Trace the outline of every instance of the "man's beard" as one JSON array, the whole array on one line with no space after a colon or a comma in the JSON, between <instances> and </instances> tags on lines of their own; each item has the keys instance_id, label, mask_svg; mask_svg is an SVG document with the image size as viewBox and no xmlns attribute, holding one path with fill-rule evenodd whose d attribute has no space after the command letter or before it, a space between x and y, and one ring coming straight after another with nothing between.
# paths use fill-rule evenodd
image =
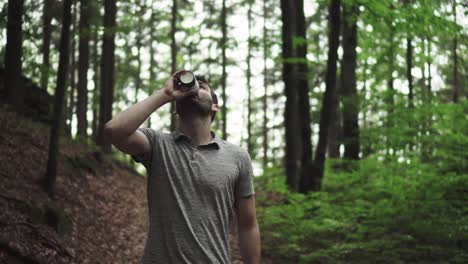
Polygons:
<instances>
[{"instance_id":1,"label":"man's beard","mask_svg":"<svg viewBox=\"0 0 468 264\"><path fill-rule=\"evenodd\" d=\"M205 117L210 115L211 113L211 109L212 101L209 99L202 99L198 97L187 97L185 98L180 100L176 102L177 113L183 118L184 117L191 116L195 115Z\"/></svg>"}]
</instances>

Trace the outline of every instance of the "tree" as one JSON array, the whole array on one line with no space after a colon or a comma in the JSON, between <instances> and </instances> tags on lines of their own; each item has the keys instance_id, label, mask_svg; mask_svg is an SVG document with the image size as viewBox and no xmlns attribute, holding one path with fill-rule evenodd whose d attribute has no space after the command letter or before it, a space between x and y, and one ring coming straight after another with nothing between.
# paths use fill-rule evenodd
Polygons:
<instances>
[{"instance_id":1,"label":"tree","mask_svg":"<svg viewBox=\"0 0 468 264\"><path fill-rule=\"evenodd\" d=\"M89 46L90 38L90 28L89 19L90 15L89 0L81 0L80 10L79 35L79 48L78 71L78 80L77 117L77 135L82 137L86 137L87 135L88 120L87 120L88 90L87 86L88 82L89 54L90 50Z\"/></svg>"},{"instance_id":2,"label":"tree","mask_svg":"<svg viewBox=\"0 0 468 264\"><path fill-rule=\"evenodd\" d=\"M457 53L458 39L458 29L456 29L454 33L452 48L453 56L453 95L452 99L455 104L459 101L460 91L458 73L458 57ZM453 21L455 25L455 27L458 27L457 22L457 14L456 10L457 6L456 0L453 0L452 5Z\"/></svg>"},{"instance_id":3,"label":"tree","mask_svg":"<svg viewBox=\"0 0 468 264\"><path fill-rule=\"evenodd\" d=\"M41 78L40 85L43 89L47 90L49 75L51 65L50 64L49 53L50 55L50 46L52 29L51 22L52 18L52 14L51 10L53 5L53 0L44 0L43 11L43 31L42 35L43 39L41 49L43 57L42 61Z\"/></svg>"},{"instance_id":4,"label":"tree","mask_svg":"<svg viewBox=\"0 0 468 264\"><path fill-rule=\"evenodd\" d=\"M286 183L289 188L296 190L299 177L299 154L301 153L300 146L299 128L298 97L296 89L297 85L297 72L294 68L294 64L291 63L292 58L295 56L292 41L294 34L296 31L296 24L295 17L297 16L295 6L295 1L283 0L281 1L282 19L282 51L283 67L282 74L284 85L284 93L286 97L286 102L284 114L285 135L286 139L285 154Z\"/></svg>"},{"instance_id":5,"label":"tree","mask_svg":"<svg viewBox=\"0 0 468 264\"><path fill-rule=\"evenodd\" d=\"M248 101L247 104L247 150L251 156L253 152L252 123L251 117L252 113L252 98L251 75L251 69L252 45L253 39L251 35L252 11L252 6L253 2L252 0L248 0L248 10L247 14L248 26L248 38L247 61L247 68L246 72Z\"/></svg>"},{"instance_id":6,"label":"tree","mask_svg":"<svg viewBox=\"0 0 468 264\"><path fill-rule=\"evenodd\" d=\"M171 33L170 31L171 43L170 45L171 49L171 74L175 72L177 69L177 46L175 38L175 35L177 30L176 26L177 18L177 0L173 0L173 3L171 13ZM175 105L173 101L171 101L171 109L170 107L171 121L170 130L172 131L174 130L176 126L175 121L173 117L173 114L175 110Z\"/></svg>"},{"instance_id":7,"label":"tree","mask_svg":"<svg viewBox=\"0 0 468 264\"><path fill-rule=\"evenodd\" d=\"M265 169L268 164L268 122L267 109L268 87L268 74L269 74L267 66L267 59L269 50L267 40L267 27L266 25L268 13L267 10L267 4L266 6L267 1L265 0L263 3L263 31L262 29L263 36L262 41L263 39L263 68L264 66L263 75L264 93L262 98L263 114L263 125L262 129L263 141L263 168Z\"/></svg>"},{"instance_id":8,"label":"tree","mask_svg":"<svg viewBox=\"0 0 468 264\"><path fill-rule=\"evenodd\" d=\"M96 2L92 2L92 10L93 14L92 18L93 30L93 43L92 48L93 48L92 52L93 54L92 58L93 70L93 82L94 86L92 96L92 109L93 113L92 126L92 137L95 143L97 140L98 131L99 107L99 86L100 88L99 81L99 58L100 58L98 50L99 42L99 32L98 34L100 16L99 7Z\"/></svg>"},{"instance_id":9,"label":"tree","mask_svg":"<svg viewBox=\"0 0 468 264\"><path fill-rule=\"evenodd\" d=\"M5 75L4 84L6 92L6 97L11 104L15 107L17 111L22 112L24 107L24 86L21 78L22 74L22 68L21 64L22 58L22 20L24 0L8 0L8 10L7 33L7 40L5 52Z\"/></svg>"},{"instance_id":10,"label":"tree","mask_svg":"<svg viewBox=\"0 0 468 264\"><path fill-rule=\"evenodd\" d=\"M343 119L344 158L348 159L357 160L359 159L360 146L359 143L359 126L358 122L359 108L359 103L356 85L356 73L357 55L356 51L357 43L357 13L358 9L356 5L349 6L344 4L343 9L343 30L342 34L343 62L341 71L342 77L341 92L343 109L342 113Z\"/></svg>"},{"instance_id":11,"label":"tree","mask_svg":"<svg viewBox=\"0 0 468 264\"><path fill-rule=\"evenodd\" d=\"M227 27L226 16L227 18L226 1L224 0L222 1L221 20L221 29L222 33L221 44L221 48L222 70L221 83L222 93L221 98L222 96L222 107L221 111L222 117L222 139L225 140L227 139L227 104L226 85L226 81L227 77L226 68L227 63L226 59L227 31Z\"/></svg>"},{"instance_id":12,"label":"tree","mask_svg":"<svg viewBox=\"0 0 468 264\"><path fill-rule=\"evenodd\" d=\"M105 31L103 37L102 51L101 68L100 113L99 117L98 142L105 152L110 153L111 149L110 143L104 139L104 126L112 117L113 94L114 90L114 81L115 41L114 43L116 26L116 2L111 0L105 0L104 4L105 10L103 23Z\"/></svg>"},{"instance_id":13,"label":"tree","mask_svg":"<svg viewBox=\"0 0 468 264\"><path fill-rule=\"evenodd\" d=\"M409 26L407 30L406 45L406 62L407 66L406 69L406 74L407 76L409 93L408 94L408 104L409 108L413 108L414 106L414 92L413 90L414 88L412 72L413 62L413 46L412 42L413 40L412 35L413 33L411 29L411 24L409 21L408 24ZM411 0L405 0L405 6L408 12L411 12Z\"/></svg>"},{"instance_id":14,"label":"tree","mask_svg":"<svg viewBox=\"0 0 468 264\"><path fill-rule=\"evenodd\" d=\"M301 183L307 181L306 179L310 177L312 164L312 150L310 120L310 111L309 94L308 75L307 52L306 25L304 11L303 0L295 0L297 13L296 32L296 41L298 42L295 46L298 62L296 68L298 72L297 77L296 89L298 93L298 109L301 146L300 171L300 177ZM307 188L301 184L300 191L305 192Z\"/></svg>"},{"instance_id":15,"label":"tree","mask_svg":"<svg viewBox=\"0 0 468 264\"><path fill-rule=\"evenodd\" d=\"M71 6L72 0L64 0L63 4L62 23L62 27L60 41L60 46L59 50L60 54L56 86L56 90L54 98L54 104L53 123L51 129L49 141L49 152L46 173L44 179L43 177L42 186L51 199L55 197L54 188L57 172L57 160L59 145L59 133L62 122L62 114L66 83L69 60L70 24L71 26Z\"/></svg>"},{"instance_id":16,"label":"tree","mask_svg":"<svg viewBox=\"0 0 468 264\"><path fill-rule=\"evenodd\" d=\"M329 129L331 121L330 119L332 113L333 99L335 95L336 83L336 73L338 56L337 52L339 44L340 14L340 0L331 0L329 7L329 27L328 40L329 46L326 73L325 88L325 92L323 96L321 114L320 112L319 133L319 138L315 153L315 156L313 166L313 170L305 185L306 190L311 190L315 191L320 190L324 172L325 155L328 141Z\"/></svg>"}]
</instances>

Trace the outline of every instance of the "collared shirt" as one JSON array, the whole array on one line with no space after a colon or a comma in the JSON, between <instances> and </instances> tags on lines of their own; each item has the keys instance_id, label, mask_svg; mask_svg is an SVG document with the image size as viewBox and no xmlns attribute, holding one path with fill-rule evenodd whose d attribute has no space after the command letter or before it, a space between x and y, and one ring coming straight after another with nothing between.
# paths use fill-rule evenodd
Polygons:
<instances>
[{"instance_id":1,"label":"collared shirt","mask_svg":"<svg viewBox=\"0 0 468 264\"><path fill-rule=\"evenodd\" d=\"M249 154L241 148L216 137L215 133L211 131L212 140L206 144L195 146L188 137L179 131L165 133L148 128L139 128L145 135L150 143L150 151L143 155L132 156L136 161L141 163L146 167L148 175L147 188L150 223L149 231L141 263L231 263L229 240L229 225L234 215L236 194L243 198L254 194L252 165Z\"/></svg>"}]
</instances>

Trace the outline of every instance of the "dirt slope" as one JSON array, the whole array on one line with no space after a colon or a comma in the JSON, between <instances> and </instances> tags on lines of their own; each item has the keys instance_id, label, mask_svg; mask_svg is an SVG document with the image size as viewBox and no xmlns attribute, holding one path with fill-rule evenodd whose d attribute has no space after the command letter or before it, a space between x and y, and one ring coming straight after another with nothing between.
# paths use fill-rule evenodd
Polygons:
<instances>
[{"instance_id":1,"label":"dirt slope","mask_svg":"<svg viewBox=\"0 0 468 264\"><path fill-rule=\"evenodd\" d=\"M143 252L147 229L146 179L140 176L120 162L115 161L86 145L62 139L61 143L56 190L58 202L51 202L36 182L44 175L46 169L49 128L39 123L34 123L4 109L0 108L0 186L0 263L137 263ZM231 246L233 253L233 263L241 263L236 236L231 236Z\"/></svg>"}]
</instances>

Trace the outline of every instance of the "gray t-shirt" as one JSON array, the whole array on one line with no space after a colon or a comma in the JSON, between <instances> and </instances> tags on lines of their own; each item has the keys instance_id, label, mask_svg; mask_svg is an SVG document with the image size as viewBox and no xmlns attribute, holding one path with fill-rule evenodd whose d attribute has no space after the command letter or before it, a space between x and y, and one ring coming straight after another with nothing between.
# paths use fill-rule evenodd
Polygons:
<instances>
[{"instance_id":1,"label":"gray t-shirt","mask_svg":"<svg viewBox=\"0 0 468 264\"><path fill-rule=\"evenodd\" d=\"M146 167L148 175L147 182L147 192L150 226L143 256L140 263L149 264L159 263L163 264L196 263L231 263L229 240L229 225L235 213L235 195L237 191L243 198L254 194L252 165L248 152L239 147L218 138L211 132L213 139L207 145L194 146L188 137L177 131L170 133L165 133L148 128L139 128L146 136L150 143L150 151L145 155L132 156L135 161L140 162Z\"/></svg>"}]
</instances>

